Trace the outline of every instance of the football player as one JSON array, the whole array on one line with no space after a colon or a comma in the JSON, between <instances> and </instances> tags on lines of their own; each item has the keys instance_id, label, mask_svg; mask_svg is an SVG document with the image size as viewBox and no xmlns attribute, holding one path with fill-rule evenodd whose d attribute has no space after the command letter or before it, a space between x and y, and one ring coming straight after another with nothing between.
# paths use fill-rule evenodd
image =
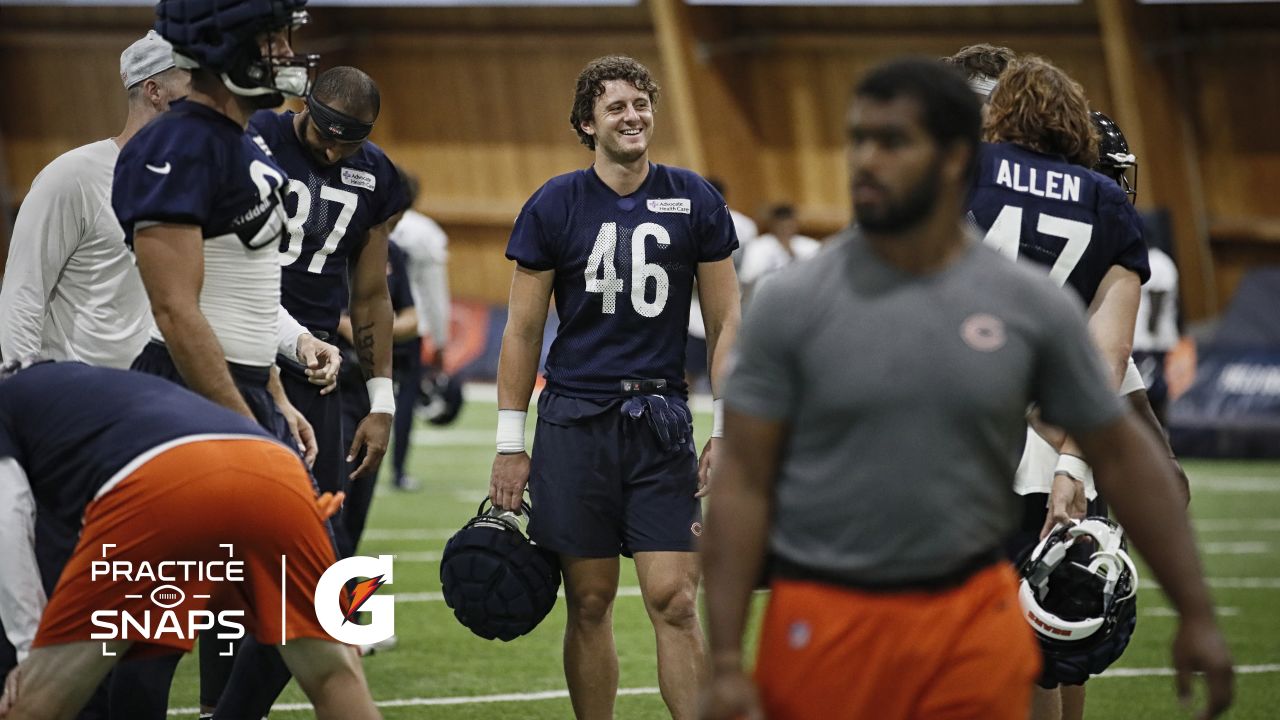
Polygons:
<instances>
[{"instance_id":1,"label":"football player","mask_svg":"<svg viewBox=\"0 0 1280 720\"><path fill-rule=\"evenodd\" d=\"M215 610L242 610L242 628L278 650L323 719L378 718L354 652L331 639L317 620L314 603L316 584L335 557L307 471L298 457L256 423L165 380L147 374L68 363L43 362L25 367L17 362L0 369L0 531L1 617L23 660L5 679L0 718L72 718L115 662L128 655L188 652L196 640L192 626ZM47 605L35 561L31 530L37 506L82 529L79 542ZM226 560L228 542L243 579L231 586L191 567ZM151 602L165 580L183 598L163 612ZM162 561L188 563L170 579L156 580ZM94 640L113 619L121 619L110 639ZM126 625L125 615L142 620L148 630ZM173 617L172 627L152 616ZM98 567L110 563L106 578ZM218 572L231 581L230 568Z\"/></svg>"},{"instance_id":2,"label":"football player","mask_svg":"<svg viewBox=\"0 0 1280 720\"><path fill-rule=\"evenodd\" d=\"M984 118L986 117L987 103L1001 76L1016 56L1012 50L1006 47L987 44L976 44L962 48L953 55L941 59L943 63L956 68L964 75L970 87L982 99Z\"/></svg>"},{"instance_id":3,"label":"football player","mask_svg":"<svg viewBox=\"0 0 1280 720\"><path fill-rule=\"evenodd\" d=\"M1071 429L1099 468L1099 480L1182 616L1173 655L1183 694L1196 669L1209 676L1209 718L1231 703L1232 670L1198 561L1188 519L1166 477L1173 471L1115 396L1089 342L1082 308L1044 276L1004 260L976 242L962 221L973 173L979 169L980 108L960 76L929 60L899 60L873 68L859 83L848 114L849 166L857 224L815 261L789 265L764 284L744 326L727 390L725 450L703 541L713 673L702 715L709 720L749 717L898 720L931 717L1025 720L1038 663L1036 645L1016 603L1016 577L1002 557L1001 544L1014 525L1016 503L1010 491L1028 402L1040 402L1046 417ZM759 693L745 674L742 637L765 554L771 556L771 588L755 671Z\"/></svg>"},{"instance_id":4,"label":"football player","mask_svg":"<svg viewBox=\"0 0 1280 720\"><path fill-rule=\"evenodd\" d=\"M287 224L280 193L286 177L261 138L244 130L252 111L281 104L285 95L305 95L315 56L294 57L289 40L291 29L306 21L305 0L163 0L156 6L156 30L173 45L177 66L191 71L191 93L137 133L122 150L115 168L112 204L147 290L157 330L131 367L179 382L207 398L258 422L279 437L303 436L310 459L315 451L309 425L288 401L273 370L277 353L293 355L307 367L313 383L332 384L340 357L336 349L306 332L281 308L278 245ZM205 649L214 643L201 643L203 704L208 709L221 693L225 660ZM164 673L158 668L138 674L153 682ZM126 701L140 696L135 693L115 693ZM123 666L114 681L131 670ZM136 707L129 716L144 717Z\"/></svg>"},{"instance_id":5,"label":"football player","mask_svg":"<svg viewBox=\"0 0 1280 720\"><path fill-rule=\"evenodd\" d=\"M505 254L516 262L499 364L499 417L489 496L499 508L519 512L526 484L532 496L530 538L561 556L568 609L563 663L574 711L580 718L611 718L619 676L611 622L622 554L634 557L645 606L656 632L660 691L673 717L690 718L695 711L698 683L704 675L703 642L695 608L700 569L694 543L701 530L700 496L704 496L721 428L717 420L700 462L693 444L684 373L686 334L695 277L704 317L712 381L721 373L738 324L738 288L731 256L737 245L732 219L724 200L707 181L691 171L649 162L648 151L655 126L658 87L646 67L629 57L611 56L591 60L578 76L570 122L581 143L594 153L592 166L550 179L528 200L517 219ZM554 297L560 325L545 363L546 389L540 394L534 458L525 453L525 416L536 377L549 301Z\"/></svg>"},{"instance_id":6,"label":"football player","mask_svg":"<svg viewBox=\"0 0 1280 720\"><path fill-rule=\"evenodd\" d=\"M986 136L969 213L988 244L1009 258L1046 268L1054 281L1071 288L1088 309L1090 332L1111 372L1112 384L1121 395L1142 389L1140 376L1130 371L1133 332L1141 285L1150 274L1140 220L1124 191L1108 177L1089 170L1098 160L1098 137L1082 88L1061 70L1039 58L1029 56L1014 62L999 79L987 102ZM1024 500L1022 529L1008 542L1008 552L1014 556L1033 545L1059 521L1107 512L1097 500L1091 473L1073 442L1055 430L1033 422L1039 432L1030 429L1014 487ZM1049 667L1034 695L1033 718L1079 718L1083 711L1083 686L1058 686Z\"/></svg>"},{"instance_id":7,"label":"football player","mask_svg":"<svg viewBox=\"0 0 1280 720\"><path fill-rule=\"evenodd\" d=\"M261 111L250 117L249 130L259 133L288 178L283 187L289 234L280 247L280 263L283 267L282 304L311 334L336 339L339 318L349 296L354 340L371 407L356 429L350 450L342 445L342 392L327 394L310 383L304 366L286 357L280 357L282 383L291 401L305 414L316 431L319 453L313 470L322 491L338 492L347 480L346 465L364 451L363 461L349 475L353 479L378 466L388 445L395 404L392 388L391 331L393 314L386 278L389 219L408 202L397 171L380 148L367 140L380 109L380 95L374 80L358 69L344 66L330 69L319 75L301 113ZM340 553L351 554L350 537L338 526Z\"/></svg>"}]
</instances>

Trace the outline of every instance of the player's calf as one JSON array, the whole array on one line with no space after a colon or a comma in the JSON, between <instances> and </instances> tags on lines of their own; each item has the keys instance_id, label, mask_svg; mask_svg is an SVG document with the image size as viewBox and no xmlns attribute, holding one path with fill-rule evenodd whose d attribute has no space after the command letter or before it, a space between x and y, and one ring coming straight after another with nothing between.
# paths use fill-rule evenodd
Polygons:
<instances>
[{"instance_id":1,"label":"player's calf","mask_svg":"<svg viewBox=\"0 0 1280 720\"><path fill-rule=\"evenodd\" d=\"M279 647L283 659L314 706L318 720L375 720L381 717L373 702L360 665L358 653L355 649L330 641L306 638L299 638Z\"/></svg>"},{"instance_id":2,"label":"player's calf","mask_svg":"<svg viewBox=\"0 0 1280 720\"><path fill-rule=\"evenodd\" d=\"M33 649L26 659L15 668L5 680L4 695L0 702L0 718L7 720L60 720L74 718L91 696L117 659L126 652L131 643L125 641L95 642L70 643Z\"/></svg>"}]
</instances>

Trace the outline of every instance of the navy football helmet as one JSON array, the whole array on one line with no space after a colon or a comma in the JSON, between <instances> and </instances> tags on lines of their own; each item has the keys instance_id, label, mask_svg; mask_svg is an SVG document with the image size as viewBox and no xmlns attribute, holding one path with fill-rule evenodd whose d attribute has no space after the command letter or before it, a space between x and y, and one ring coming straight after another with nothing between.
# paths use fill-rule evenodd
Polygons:
<instances>
[{"instance_id":1,"label":"navy football helmet","mask_svg":"<svg viewBox=\"0 0 1280 720\"><path fill-rule=\"evenodd\" d=\"M519 515L489 506L487 497L480 505L477 515L469 521L446 543L441 562L440 575L445 602L463 625L482 638L510 641L531 631L545 618L555 604L560 584L560 563L556 554L539 547L526 537L520 526ZM527 517L532 510L527 503L522 503L523 516Z\"/></svg>"},{"instance_id":2,"label":"navy football helmet","mask_svg":"<svg viewBox=\"0 0 1280 720\"><path fill-rule=\"evenodd\" d=\"M205 68L218 74L226 86L235 94L251 98L256 107L275 107L282 103L285 95L305 96L309 90L312 70L318 65L319 55L273 56L269 46L265 55L260 45L261 36L266 33L294 30L307 22L306 0L160 0L157 6L155 29L173 45L176 65L186 69Z\"/></svg>"},{"instance_id":3,"label":"navy football helmet","mask_svg":"<svg viewBox=\"0 0 1280 720\"><path fill-rule=\"evenodd\" d=\"M1099 157L1097 163L1093 169L1110 177L1118 183L1132 202L1136 200L1137 176L1137 159L1130 151L1126 138L1116 123L1106 115L1094 110L1091 115L1095 128L1099 135Z\"/></svg>"},{"instance_id":4,"label":"navy football helmet","mask_svg":"<svg viewBox=\"0 0 1280 720\"><path fill-rule=\"evenodd\" d=\"M1100 673L1118 659L1129 642L1136 625L1136 596L1138 573L1128 554L1122 528L1106 517L1089 517L1084 520L1056 526L1050 534L1036 545L1020 564L1019 599L1024 617L1034 630L1044 657L1044 670L1038 684L1050 689L1061 684L1083 684L1091 675Z\"/></svg>"},{"instance_id":5,"label":"navy football helmet","mask_svg":"<svg viewBox=\"0 0 1280 720\"><path fill-rule=\"evenodd\" d=\"M429 370L423 374L419 387L417 414L433 425L444 426L451 424L457 419L464 402L462 384L457 378L439 370L435 371Z\"/></svg>"}]
</instances>

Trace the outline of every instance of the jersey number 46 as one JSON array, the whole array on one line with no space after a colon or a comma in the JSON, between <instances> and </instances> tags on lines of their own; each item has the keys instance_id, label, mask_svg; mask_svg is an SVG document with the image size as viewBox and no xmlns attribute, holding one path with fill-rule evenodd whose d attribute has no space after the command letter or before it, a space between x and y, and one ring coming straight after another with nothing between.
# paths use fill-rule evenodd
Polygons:
<instances>
[{"instance_id":1,"label":"jersey number 46","mask_svg":"<svg viewBox=\"0 0 1280 720\"><path fill-rule=\"evenodd\" d=\"M670 247L670 235L664 227L655 223L643 223L633 231L631 246L631 283L630 298L633 309L643 317L657 317L663 310L667 302L670 283L668 274L660 265L646 262L646 240L652 236L660 247ZM613 314L617 311L617 295L626 292L624 280L619 277L614 262L618 235L616 222L608 222L601 226L589 256L585 272L586 291L602 295L602 313ZM650 278L655 282L654 300L650 303L646 298Z\"/></svg>"}]
</instances>

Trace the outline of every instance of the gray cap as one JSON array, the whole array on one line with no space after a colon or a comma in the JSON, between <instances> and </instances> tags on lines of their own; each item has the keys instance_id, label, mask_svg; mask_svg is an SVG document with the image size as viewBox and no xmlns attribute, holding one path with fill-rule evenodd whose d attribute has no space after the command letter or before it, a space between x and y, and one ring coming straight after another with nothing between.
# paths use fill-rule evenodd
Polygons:
<instances>
[{"instance_id":1,"label":"gray cap","mask_svg":"<svg viewBox=\"0 0 1280 720\"><path fill-rule=\"evenodd\" d=\"M175 65L172 46L154 30L150 30L144 37L136 41L122 52L120 60L120 74L124 87L128 89L159 73L174 67Z\"/></svg>"}]
</instances>

